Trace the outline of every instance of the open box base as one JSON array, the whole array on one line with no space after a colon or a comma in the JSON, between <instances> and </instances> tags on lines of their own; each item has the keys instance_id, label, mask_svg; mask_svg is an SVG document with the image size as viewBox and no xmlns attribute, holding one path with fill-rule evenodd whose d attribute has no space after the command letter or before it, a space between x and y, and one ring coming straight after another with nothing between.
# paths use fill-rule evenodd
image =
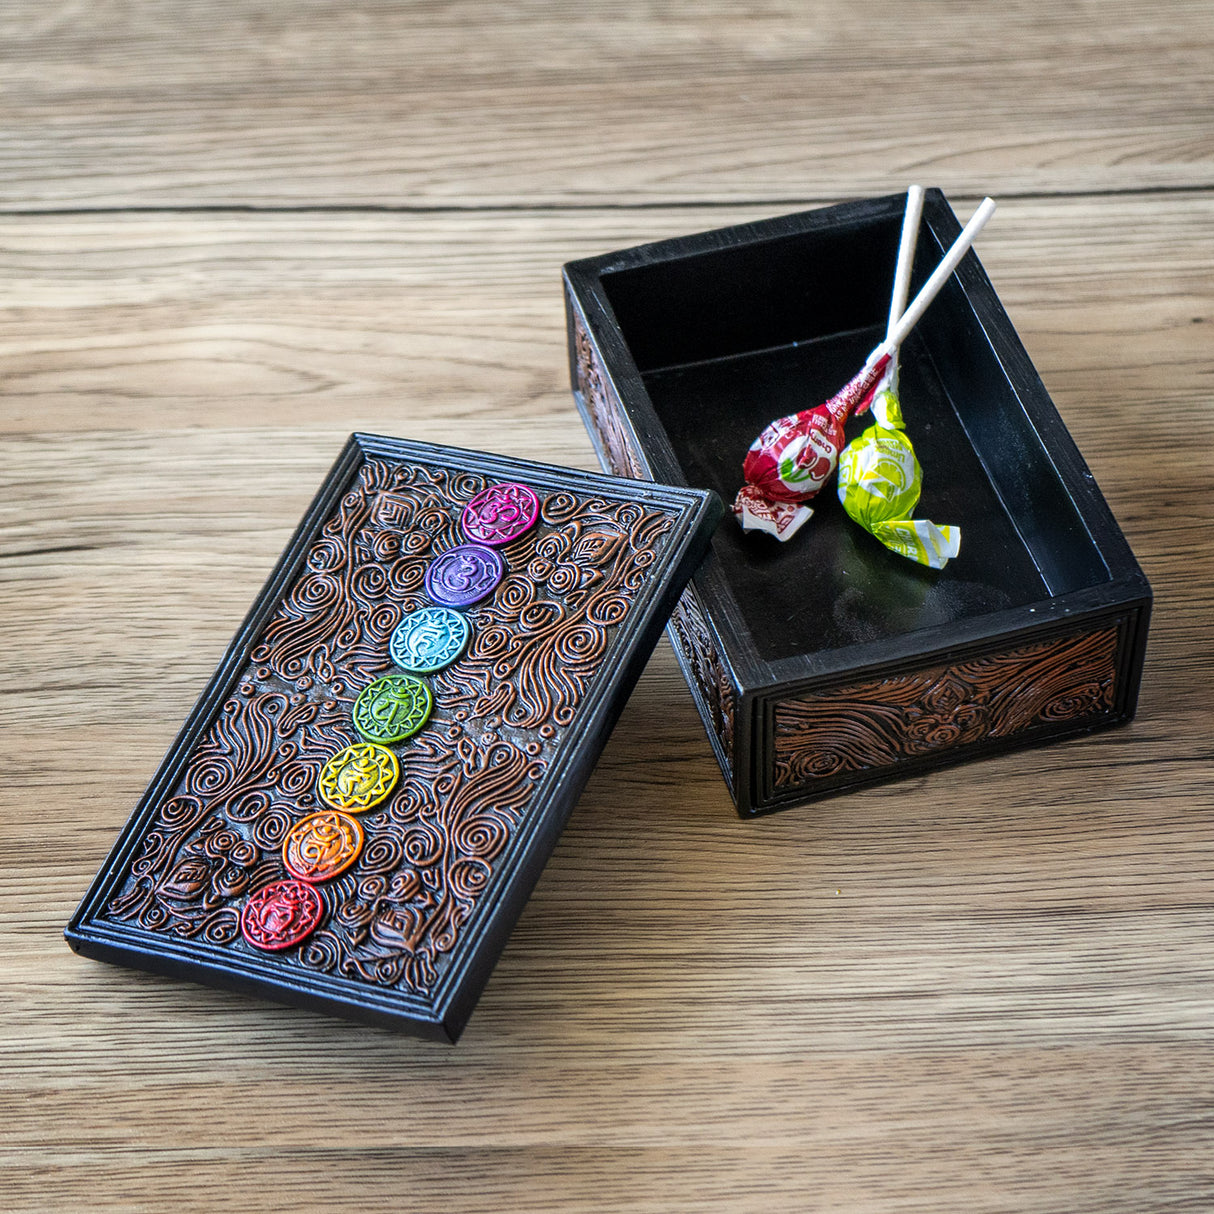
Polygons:
<instances>
[{"instance_id":1,"label":"open box base","mask_svg":"<svg viewBox=\"0 0 1214 1214\"><path fill-rule=\"evenodd\" d=\"M915 516L962 526L962 552L942 571L928 570L890 552L847 518L830 485L814 500L814 519L786 545L726 520L670 622L670 634L740 813L746 816L973 756L1115 724L1134 713L1150 608L1150 588L1030 362L975 255L971 251L903 347L901 392L909 431L924 469L924 491ZM746 447L769 421L833 396L883 336L905 197L898 195L673 240L572 263L564 270L574 395L605 467L619 474L712 489L728 501L738 491ZM929 190L911 285L916 291L961 228L942 194ZM849 439L870 423L853 418Z\"/></svg>"}]
</instances>

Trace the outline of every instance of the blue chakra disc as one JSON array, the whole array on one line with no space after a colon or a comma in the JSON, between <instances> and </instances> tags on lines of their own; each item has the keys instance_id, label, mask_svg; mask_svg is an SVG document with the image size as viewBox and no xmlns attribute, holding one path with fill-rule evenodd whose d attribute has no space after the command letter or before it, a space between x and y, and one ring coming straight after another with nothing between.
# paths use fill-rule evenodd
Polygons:
<instances>
[{"instance_id":1,"label":"blue chakra disc","mask_svg":"<svg viewBox=\"0 0 1214 1214\"><path fill-rule=\"evenodd\" d=\"M505 564L499 553L490 548L475 544L464 544L448 550L435 557L426 570L425 579L426 591L430 598L441 605L452 607L466 607L486 597L497 587L505 572Z\"/></svg>"},{"instance_id":2,"label":"blue chakra disc","mask_svg":"<svg viewBox=\"0 0 1214 1214\"><path fill-rule=\"evenodd\" d=\"M392 634L389 650L392 661L399 667L416 674L428 674L437 672L454 662L464 652L470 637L470 626L465 616L448 607L425 607L406 616Z\"/></svg>"}]
</instances>

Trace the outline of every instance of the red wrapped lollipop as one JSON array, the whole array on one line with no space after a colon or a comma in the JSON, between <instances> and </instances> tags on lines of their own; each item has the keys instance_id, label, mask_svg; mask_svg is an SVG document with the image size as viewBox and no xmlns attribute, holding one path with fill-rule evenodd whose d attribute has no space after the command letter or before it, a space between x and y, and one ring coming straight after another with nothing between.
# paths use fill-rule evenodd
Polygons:
<instances>
[{"instance_id":1,"label":"red wrapped lollipop","mask_svg":"<svg viewBox=\"0 0 1214 1214\"><path fill-rule=\"evenodd\" d=\"M839 393L821 405L772 421L749 447L742 467L746 482L735 498L733 509L745 530L764 530L785 541L813 514L806 503L819 491L832 474L845 443L844 425L851 414L862 415L869 407L892 359L888 352L873 362L871 354L864 367Z\"/></svg>"},{"instance_id":2,"label":"red wrapped lollipop","mask_svg":"<svg viewBox=\"0 0 1214 1214\"><path fill-rule=\"evenodd\" d=\"M743 466L744 483L732 507L744 530L762 530L785 542L813 515L808 503L832 475L845 442L843 428L851 414L862 415L868 408L901 344L945 283L995 209L993 200L986 198L885 340L871 352L860 371L832 398L818 406L773 421L758 436L747 451Z\"/></svg>"}]
</instances>

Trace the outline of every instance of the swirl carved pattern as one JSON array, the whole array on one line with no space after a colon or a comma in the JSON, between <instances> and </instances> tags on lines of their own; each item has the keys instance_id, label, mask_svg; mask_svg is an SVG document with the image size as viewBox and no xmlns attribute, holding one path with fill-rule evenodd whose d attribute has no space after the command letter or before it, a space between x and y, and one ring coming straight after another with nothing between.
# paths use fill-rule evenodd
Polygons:
<instances>
[{"instance_id":1,"label":"swirl carved pattern","mask_svg":"<svg viewBox=\"0 0 1214 1214\"><path fill-rule=\"evenodd\" d=\"M706 711L705 723L719 740L727 769L727 774L732 775L734 760L734 738L737 698L735 687L719 651L710 634L701 605L692 587L688 585L671 615L671 624L675 639L686 659Z\"/></svg>"},{"instance_id":2,"label":"swirl carved pattern","mask_svg":"<svg viewBox=\"0 0 1214 1214\"><path fill-rule=\"evenodd\" d=\"M950 665L942 665L911 674L817 692L775 705L774 782L777 789L805 785L821 779L894 765L937 752L1014 735L1040 726L1096 719L1113 711L1119 628L1112 626L1093 632L1056 638Z\"/></svg>"},{"instance_id":3,"label":"swirl carved pattern","mask_svg":"<svg viewBox=\"0 0 1214 1214\"><path fill-rule=\"evenodd\" d=\"M613 472L617 475L650 480L643 468L628 434L618 398L608 382L581 318L575 316L574 327L575 362L577 383Z\"/></svg>"},{"instance_id":4,"label":"swirl carved pattern","mask_svg":"<svg viewBox=\"0 0 1214 1214\"><path fill-rule=\"evenodd\" d=\"M260 961L265 965L300 967L424 996L439 980L546 774L597 675L609 666L613 638L661 553L675 519L651 507L554 491L543 502L539 526L503 550L509 570L494 594L467 612L473 637L463 657L429 680L435 706L422 732L395 746L402 777L388 799L359 817L367 841L355 865L317 889L325 905L321 927L299 947ZM424 606L424 570L433 555L462 542L458 521L464 504L488 483L480 476L369 459L308 550L303 567L265 625L231 694L192 750L179 783L157 808L119 889L107 904L107 917L140 929L252 953L240 935L240 908L259 888L287 876L281 848L294 823L323 807L316 794L318 775L329 755L359 740L350 717L361 688L392 670L388 640L400 618Z\"/></svg>"}]
</instances>

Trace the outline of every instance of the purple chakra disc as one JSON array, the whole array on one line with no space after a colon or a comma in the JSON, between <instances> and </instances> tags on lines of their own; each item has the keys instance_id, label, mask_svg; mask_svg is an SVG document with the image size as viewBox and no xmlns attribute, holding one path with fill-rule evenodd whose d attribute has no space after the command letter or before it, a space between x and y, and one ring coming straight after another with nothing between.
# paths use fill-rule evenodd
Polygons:
<instances>
[{"instance_id":1,"label":"purple chakra disc","mask_svg":"<svg viewBox=\"0 0 1214 1214\"><path fill-rule=\"evenodd\" d=\"M508 482L489 486L471 499L464 509L461 520L463 530L470 539L479 543L496 547L504 545L525 533L537 522L539 511L539 499L533 490L520 483Z\"/></svg>"},{"instance_id":2,"label":"purple chakra disc","mask_svg":"<svg viewBox=\"0 0 1214 1214\"><path fill-rule=\"evenodd\" d=\"M474 544L467 544L453 548L435 557L426 570L425 579L426 592L433 601L443 606L464 607L483 599L497 587L505 572L505 564L501 556L493 549Z\"/></svg>"}]
</instances>

